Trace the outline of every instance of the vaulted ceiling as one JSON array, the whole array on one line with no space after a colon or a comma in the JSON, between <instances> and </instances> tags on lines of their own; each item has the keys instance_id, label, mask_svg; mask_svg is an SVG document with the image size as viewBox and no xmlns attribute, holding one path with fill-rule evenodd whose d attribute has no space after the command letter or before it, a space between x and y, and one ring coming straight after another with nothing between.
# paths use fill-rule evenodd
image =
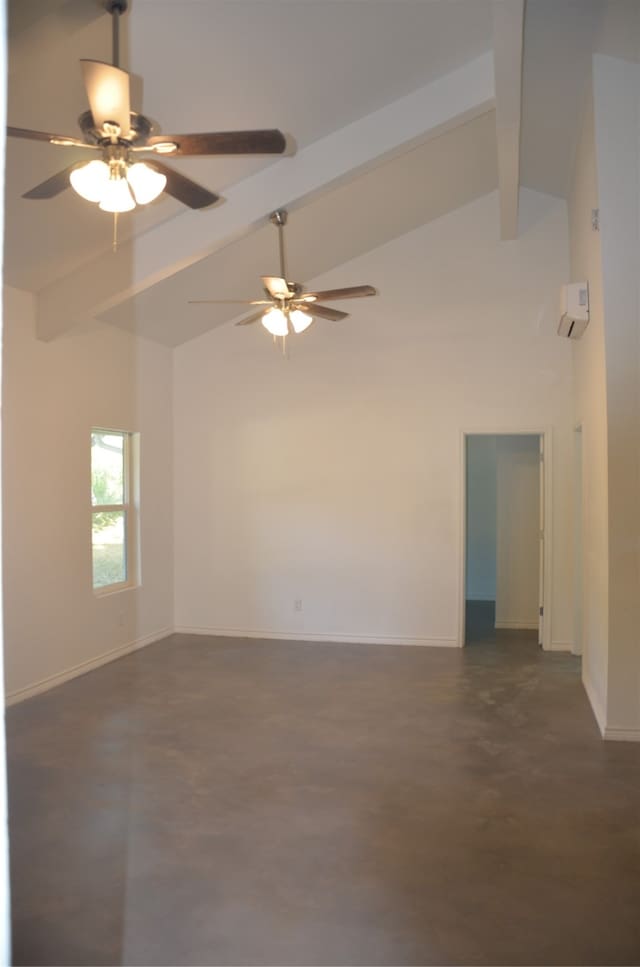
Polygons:
<instances>
[{"instance_id":1,"label":"vaulted ceiling","mask_svg":"<svg viewBox=\"0 0 640 967\"><path fill-rule=\"evenodd\" d=\"M38 293L39 335L48 339L88 318L97 318L173 346L237 316L237 307L191 307L187 299L259 297L259 276L276 270L277 244L268 213L283 205L292 211L288 232L291 275L305 281L500 186L504 225L517 224L517 184L561 196L566 194L595 44L623 44L626 31L602 30L607 0L528 0L522 25L522 0L132 0L123 21L123 66L133 73L133 106L155 120L165 133L279 127L290 139L286 157L175 159L171 164L223 197L217 206L193 213L165 194L146 208L120 217L120 246L111 253L112 218L69 190L49 201L27 201L20 195L75 159L72 152L48 144L9 139L7 147L5 277L9 284ZM99 0L10 0L9 124L75 135L77 118L87 108L78 61L82 57L110 61L111 23ZM634 0L614 0L632 11Z\"/></svg>"}]
</instances>

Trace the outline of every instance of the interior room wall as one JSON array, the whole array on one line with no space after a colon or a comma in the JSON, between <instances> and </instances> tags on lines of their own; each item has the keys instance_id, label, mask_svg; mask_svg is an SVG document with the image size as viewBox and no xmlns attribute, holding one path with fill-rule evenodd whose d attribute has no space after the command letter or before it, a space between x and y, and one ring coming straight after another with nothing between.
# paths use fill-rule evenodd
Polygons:
<instances>
[{"instance_id":1,"label":"interior room wall","mask_svg":"<svg viewBox=\"0 0 640 967\"><path fill-rule=\"evenodd\" d=\"M497 193L493 193L345 265L315 282L321 285L371 283L379 287L380 297L347 305L353 316L342 324L316 323L302 338L290 340L290 359L284 359L261 327L223 327L178 348L175 357L175 611L177 628L189 631L454 645L458 644L462 565L463 469L462 432L550 431L553 439L553 544L552 647L571 647L571 494L572 435L570 346L556 335L559 287L568 275L566 205L560 200L522 190L520 239L500 243ZM288 257L295 276L295 251Z\"/></svg>"},{"instance_id":2,"label":"interior room wall","mask_svg":"<svg viewBox=\"0 0 640 967\"><path fill-rule=\"evenodd\" d=\"M0 964L5 965L11 964L10 890L9 869L8 815L6 776L5 717L4 708L0 714ZM4 244L4 205L6 126L7 60L7 41L6 37L7 13L5 0L0 0L0 64L4 65L0 70L0 275L2 275ZM0 694L4 694L4 637L2 625L3 599L0 585ZM0 360L2 355L3 311L0 304ZM3 484L0 478L0 499ZM0 557L0 576L2 571L2 562Z\"/></svg>"},{"instance_id":3,"label":"interior room wall","mask_svg":"<svg viewBox=\"0 0 640 967\"><path fill-rule=\"evenodd\" d=\"M638 647L638 628L640 624L640 517L637 504L640 491L640 351L639 284L640 246L638 223L640 160L638 133L640 113L640 63L596 53L593 62L595 136L601 234L602 281L607 402L609 570L608 662L606 732L609 737L640 739L640 651Z\"/></svg>"},{"instance_id":4,"label":"interior room wall","mask_svg":"<svg viewBox=\"0 0 640 967\"><path fill-rule=\"evenodd\" d=\"M496 628L538 628L539 588L540 471L539 436L510 436L497 437L496 454L496 501L497 563Z\"/></svg>"},{"instance_id":5,"label":"interior room wall","mask_svg":"<svg viewBox=\"0 0 640 967\"><path fill-rule=\"evenodd\" d=\"M496 437L492 435L470 435L466 441L467 452L466 543L466 600L496 601L497 548L496 493Z\"/></svg>"},{"instance_id":6,"label":"interior room wall","mask_svg":"<svg viewBox=\"0 0 640 967\"><path fill-rule=\"evenodd\" d=\"M640 65L635 61L596 53L593 59L592 90L577 156L569 204L571 270L573 280L588 279L590 288L590 324L583 338L574 345L574 421L582 427L582 542L583 554L582 583L583 679L601 730L607 738L640 740L640 657L637 646L637 630L640 619L640 562L639 558L640 528L637 501L640 479L640 304L638 285L640 258L639 212L640 208ZM627 22L626 37L635 36L628 28L630 15L638 13L628 5L617 19L617 26ZM599 212L599 230L591 225L593 209Z\"/></svg>"},{"instance_id":7,"label":"interior room wall","mask_svg":"<svg viewBox=\"0 0 640 967\"><path fill-rule=\"evenodd\" d=\"M601 235L592 225L592 212L599 208L593 103L589 98L577 152L568 206L570 233L570 280L589 282L590 322L582 338L571 342L574 366L573 397L574 424L582 427L582 674L584 683L599 724L604 727L606 712L608 661L608 472L606 371L601 257Z\"/></svg>"},{"instance_id":8,"label":"interior room wall","mask_svg":"<svg viewBox=\"0 0 640 967\"><path fill-rule=\"evenodd\" d=\"M173 543L172 528L172 362L170 349L136 339L118 329L94 324L48 343L35 339L34 296L20 290L4 289L3 473L5 642L6 688L10 699L25 696L172 630ZM140 478L141 494L140 528L142 584L137 588L99 596L93 593L90 524L90 430L93 425L141 432Z\"/></svg>"}]
</instances>

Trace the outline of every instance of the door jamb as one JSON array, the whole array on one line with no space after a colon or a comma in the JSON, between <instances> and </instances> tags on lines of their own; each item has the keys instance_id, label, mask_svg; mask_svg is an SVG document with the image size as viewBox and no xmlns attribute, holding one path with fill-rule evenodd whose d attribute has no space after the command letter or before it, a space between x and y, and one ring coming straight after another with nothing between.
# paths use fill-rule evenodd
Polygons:
<instances>
[{"instance_id":1,"label":"door jamb","mask_svg":"<svg viewBox=\"0 0 640 967\"><path fill-rule=\"evenodd\" d=\"M518 435L528 435L542 437L544 445L544 552L543 597L544 606L542 644L543 651L552 651L551 626L551 599L553 558L552 533L553 514L552 499L552 431L550 427L542 428L500 427L496 428L468 429L461 430L460 441L460 538L459 561L458 602L459 607L458 622L458 647L465 647L466 621L466 537L467 533L466 442L468 436L483 435L487 436Z\"/></svg>"}]
</instances>

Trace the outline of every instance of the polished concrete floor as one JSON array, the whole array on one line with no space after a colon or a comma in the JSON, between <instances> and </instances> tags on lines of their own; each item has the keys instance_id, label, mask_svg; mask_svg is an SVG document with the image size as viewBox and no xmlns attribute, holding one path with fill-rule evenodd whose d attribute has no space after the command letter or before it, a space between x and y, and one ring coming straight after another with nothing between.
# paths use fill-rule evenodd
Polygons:
<instances>
[{"instance_id":1,"label":"polished concrete floor","mask_svg":"<svg viewBox=\"0 0 640 967\"><path fill-rule=\"evenodd\" d=\"M639 964L640 960L640 745L602 743L580 683L578 658L541 652L529 635L470 628L470 646L461 650L214 639L177 635L20 705L8 712L14 951L16 964L412 964Z\"/></svg>"}]
</instances>

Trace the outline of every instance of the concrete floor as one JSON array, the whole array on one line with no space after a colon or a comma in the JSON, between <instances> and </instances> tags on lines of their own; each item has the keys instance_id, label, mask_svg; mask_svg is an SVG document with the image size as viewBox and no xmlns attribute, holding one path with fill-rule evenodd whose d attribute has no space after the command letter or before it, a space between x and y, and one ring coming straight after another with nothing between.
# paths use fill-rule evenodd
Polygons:
<instances>
[{"instance_id":1,"label":"concrete floor","mask_svg":"<svg viewBox=\"0 0 640 967\"><path fill-rule=\"evenodd\" d=\"M466 650L213 639L178 635L8 710L14 950L16 964L513 964L636 964L640 962L640 745L602 743L580 683L578 660L566 654L543 654L528 635L483 630Z\"/></svg>"}]
</instances>

